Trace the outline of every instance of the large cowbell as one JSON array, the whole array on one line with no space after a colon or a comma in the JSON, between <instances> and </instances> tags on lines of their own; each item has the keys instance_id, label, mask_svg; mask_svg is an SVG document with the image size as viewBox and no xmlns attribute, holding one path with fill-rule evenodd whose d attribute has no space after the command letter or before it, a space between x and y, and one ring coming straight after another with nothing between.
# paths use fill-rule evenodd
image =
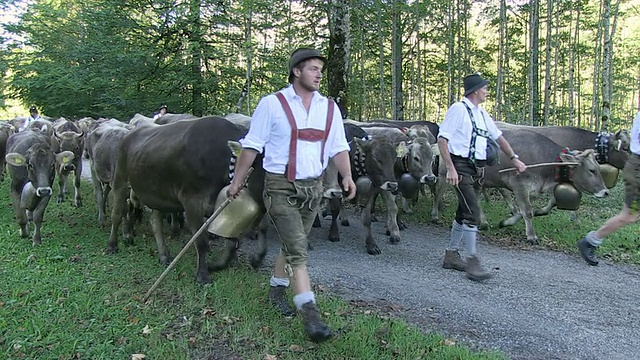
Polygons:
<instances>
[{"instance_id":1,"label":"large cowbell","mask_svg":"<svg viewBox=\"0 0 640 360\"><path fill-rule=\"evenodd\" d=\"M239 193L236 198L229 203L208 226L208 232L226 238L237 238L245 231L254 227L264 214L262 207L253 199L247 188L243 188ZM227 199L227 191L229 184L219 192L216 202L215 208L218 209Z\"/></svg>"}]
</instances>

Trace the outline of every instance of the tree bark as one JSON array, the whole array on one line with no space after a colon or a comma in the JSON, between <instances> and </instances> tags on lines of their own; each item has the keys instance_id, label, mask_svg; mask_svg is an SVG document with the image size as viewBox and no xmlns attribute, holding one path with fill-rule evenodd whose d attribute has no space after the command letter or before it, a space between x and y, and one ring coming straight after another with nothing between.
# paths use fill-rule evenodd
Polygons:
<instances>
[{"instance_id":1,"label":"tree bark","mask_svg":"<svg viewBox=\"0 0 640 360\"><path fill-rule=\"evenodd\" d=\"M350 13L348 0L332 0L328 8L329 30L329 44L327 69L328 85L328 94L338 105L342 113L343 118L349 117L348 86L348 76L350 72Z\"/></svg>"},{"instance_id":2,"label":"tree bark","mask_svg":"<svg viewBox=\"0 0 640 360\"><path fill-rule=\"evenodd\" d=\"M402 27L400 15L400 4L396 4L392 11L392 64L392 118L396 120L404 120L404 110L403 87L402 83L403 79L402 69L403 55L402 51L403 39ZM397 0L396 3L401 3L402 0Z\"/></svg>"},{"instance_id":3,"label":"tree bark","mask_svg":"<svg viewBox=\"0 0 640 360\"><path fill-rule=\"evenodd\" d=\"M530 44L529 57L529 77L528 81L529 87L529 121L531 125L539 125L539 87L538 83L539 75L539 22L539 0L530 0L530 21L529 25L530 37L529 46Z\"/></svg>"}]
</instances>

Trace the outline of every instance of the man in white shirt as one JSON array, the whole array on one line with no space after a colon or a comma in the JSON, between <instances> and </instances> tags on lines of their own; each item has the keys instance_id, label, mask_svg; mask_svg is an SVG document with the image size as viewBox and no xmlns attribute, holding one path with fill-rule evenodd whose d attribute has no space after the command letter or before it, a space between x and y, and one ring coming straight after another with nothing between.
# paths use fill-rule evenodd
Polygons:
<instances>
[{"instance_id":1,"label":"man in white shirt","mask_svg":"<svg viewBox=\"0 0 640 360\"><path fill-rule=\"evenodd\" d=\"M308 235L319 206L322 194L322 175L331 157L343 178L342 185L350 200L354 197L356 189L352 178L349 157L349 146L346 140L341 113L336 104L318 92L325 59L316 49L301 48L292 53L289 63L289 86L274 94L268 95L261 99L253 115L249 132L241 142L243 149L236 166L236 173L228 190L228 196L236 196L241 182L258 153L264 153L263 166L266 173L264 199L267 211L282 241L282 246L270 283L269 300L285 315L294 315L295 311L288 305L284 291L292 279L294 296L293 301L301 317L306 332L313 341L319 342L331 337L331 331L321 318L311 286L307 268Z\"/></svg>"},{"instance_id":2,"label":"man in white shirt","mask_svg":"<svg viewBox=\"0 0 640 360\"><path fill-rule=\"evenodd\" d=\"M37 120L42 120L42 118L39 114L37 109L35 106L31 106L29 110L30 111L30 115L24 122L18 131L22 131L28 128L29 124Z\"/></svg>"},{"instance_id":3,"label":"man in white shirt","mask_svg":"<svg viewBox=\"0 0 640 360\"><path fill-rule=\"evenodd\" d=\"M631 138L630 149L632 154L627 161L623 170L623 177L625 189L625 196L622 210L616 215L607 220L602 226L595 231L591 231L583 238L577 242L578 249L582 257L589 265L594 266L598 265L598 261L594 253L595 249L600 246L605 237L625 226L635 222L638 219L640 207L640 112L638 112L633 121L631 132Z\"/></svg>"},{"instance_id":4,"label":"man in white shirt","mask_svg":"<svg viewBox=\"0 0 640 360\"><path fill-rule=\"evenodd\" d=\"M447 169L446 182L455 186L458 197L458 206L452 227L450 242L445 252L443 268L465 271L469 279L477 281L488 279L493 276L481 266L476 250L476 241L479 222L480 209L477 200L476 192L480 189L484 178L487 155L487 142L491 139L498 143L502 151L508 155L519 173L525 171L527 167L518 157L486 111L479 106L486 99L488 91L487 82L478 74L473 74L464 78L464 97L462 101L455 103L449 108L439 129L438 144L441 158ZM462 241L468 258L464 261L458 251Z\"/></svg>"},{"instance_id":5,"label":"man in white shirt","mask_svg":"<svg viewBox=\"0 0 640 360\"><path fill-rule=\"evenodd\" d=\"M161 107L159 109L158 113L155 114L152 119L154 120L154 121L160 117L161 117L167 113L168 109L167 105L161 105Z\"/></svg>"}]
</instances>

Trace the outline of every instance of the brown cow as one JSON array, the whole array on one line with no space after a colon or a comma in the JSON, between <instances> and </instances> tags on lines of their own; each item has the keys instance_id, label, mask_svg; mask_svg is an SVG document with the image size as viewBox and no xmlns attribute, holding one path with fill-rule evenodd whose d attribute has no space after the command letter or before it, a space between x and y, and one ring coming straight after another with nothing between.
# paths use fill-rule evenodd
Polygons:
<instances>
[{"instance_id":1,"label":"brown cow","mask_svg":"<svg viewBox=\"0 0 640 360\"><path fill-rule=\"evenodd\" d=\"M59 189L59 194L57 198L57 203L62 203L67 192L67 182L70 171L74 171L74 206L79 207L83 206L80 192L81 176L83 166L82 163L82 155L84 151L84 132L79 129L75 123L62 119L54 126L54 130L51 139L52 147L55 153L66 151L70 151L74 153L74 158L72 162L63 164L58 164L56 168L58 177Z\"/></svg>"}]
</instances>

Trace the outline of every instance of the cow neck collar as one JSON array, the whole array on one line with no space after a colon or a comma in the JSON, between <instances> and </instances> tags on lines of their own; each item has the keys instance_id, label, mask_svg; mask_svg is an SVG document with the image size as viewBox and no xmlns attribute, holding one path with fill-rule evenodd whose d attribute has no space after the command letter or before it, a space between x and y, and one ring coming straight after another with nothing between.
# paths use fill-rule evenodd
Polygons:
<instances>
[{"instance_id":1,"label":"cow neck collar","mask_svg":"<svg viewBox=\"0 0 640 360\"><path fill-rule=\"evenodd\" d=\"M354 165L355 171L358 176L366 176L367 174L365 166L366 155L360 151L360 149L356 147L354 155Z\"/></svg>"},{"instance_id":2,"label":"cow neck collar","mask_svg":"<svg viewBox=\"0 0 640 360\"><path fill-rule=\"evenodd\" d=\"M596 159L599 164L603 164L608 163L609 157L609 140L611 133L605 132L607 131L602 131L596 136L594 149L596 153Z\"/></svg>"}]
</instances>

